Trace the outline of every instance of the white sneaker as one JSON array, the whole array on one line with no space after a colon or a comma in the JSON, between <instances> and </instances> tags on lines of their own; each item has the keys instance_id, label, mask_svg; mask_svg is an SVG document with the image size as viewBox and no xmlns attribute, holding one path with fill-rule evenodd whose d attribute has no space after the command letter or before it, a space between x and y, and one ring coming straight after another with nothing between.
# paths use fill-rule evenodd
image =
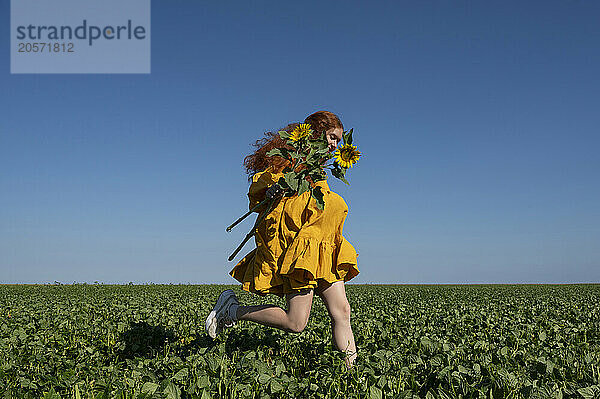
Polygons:
<instances>
[{"instance_id":1,"label":"white sneaker","mask_svg":"<svg viewBox=\"0 0 600 399\"><path fill-rule=\"evenodd\" d=\"M238 304L238 301L233 290L226 290L220 294L216 304L206 319L205 326L207 334L214 339L223 329L223 327L233 327L236 322L229 317L229 308L234 303Z\"/></svg>"}]
</instances>

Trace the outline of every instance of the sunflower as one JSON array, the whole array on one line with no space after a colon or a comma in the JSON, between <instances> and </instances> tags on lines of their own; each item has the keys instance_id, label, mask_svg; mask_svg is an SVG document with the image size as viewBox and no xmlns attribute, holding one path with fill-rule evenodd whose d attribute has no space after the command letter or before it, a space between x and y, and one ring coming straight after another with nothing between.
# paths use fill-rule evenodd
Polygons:
<instances>
[{"instance_id":1,"label":"sunflower","mask_svg":"<svg viewBox=\"0 0 600 399\"><path fill-rule=\"evenodd\" d=\"M299 124L290 134L290 140L294 141L298 141L306 137L310 134L311 129L311 125L309 124Z\"/></svg>"},{"instance_id":2,"label":"sunflower","mask_svg":"<svg viewBox=\"0 0 600 399\"><path fill-rule=\"evenodd\" d=\"M354 163L358 161L360 157L360 152L358 151L356 146L349 144L344 144L339 148L335 151L334 156L338 164L342 167L347 168L352 167Z\"/></svg>"}]
</instances>

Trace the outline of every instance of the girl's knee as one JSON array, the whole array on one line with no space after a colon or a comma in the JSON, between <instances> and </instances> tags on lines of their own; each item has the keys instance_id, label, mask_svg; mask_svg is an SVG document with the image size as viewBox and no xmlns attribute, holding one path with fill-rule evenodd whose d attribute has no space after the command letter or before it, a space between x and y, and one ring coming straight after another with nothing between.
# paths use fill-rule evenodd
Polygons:
<instances>
[{"instance_id":1,"label":"girl's knee","mask_svg":"<svg viewBox=\"0 0 600 399\"><path fill-rule=\"evenodd\" d=\"M288 326L288 332L295 333L301 333L305 328L307 324L307 320L291 320Z\"/></svg>"},{"instance_id":2,"label":"girl's knee","mask_svg":"<svg viewBox=\"0 0 600 399\"><path fill-rule=\"evenodd\" d=\"M331 317L334 322L338 322L345 323L350 321L351 309L349 302L346 300L334 309L332 309Z\"/></svg>"},{"instance_id":3,"label":"girl's knee","mask_svg":"<svg viewBox=\"0 0 600 399\"><path fill-rule=\"evenodd\" d=\"M294 312L290 313L288 310L287 315L287 331L294 333L299 333L303 331L307 325L310 314L310 312Z\"/></svg>"}]
</instances>

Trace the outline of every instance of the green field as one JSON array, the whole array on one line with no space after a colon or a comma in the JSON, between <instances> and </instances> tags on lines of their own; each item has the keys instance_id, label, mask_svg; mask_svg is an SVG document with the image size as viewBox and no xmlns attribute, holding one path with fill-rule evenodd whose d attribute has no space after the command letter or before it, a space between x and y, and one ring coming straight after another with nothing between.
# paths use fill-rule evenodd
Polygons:
<instances>
[{"instance_id":1,"label":"green field","mask_svg":"<svg viewBox=\"0 0 600 399\"><path fill-rule=\"evenodd\" d=\"M332 348L329 319L322 301L316 296L308 326L301 334L292 334L244 321L212 341L204 332L204 320L221 291L232 286L151 285L137 286L81 285L0 286L0 397L101 398L227 398L232 397L281 398L379 398L383 397L468 398L600 398L600 285L492 285L446 286L347 285L346 290L352 309L352 324L359 353L355 369L346 372L341 354ZM283 306L285 302L274 295L263 298L235 289L242 304L274 303Z\"/></svg>"}]
</instances>

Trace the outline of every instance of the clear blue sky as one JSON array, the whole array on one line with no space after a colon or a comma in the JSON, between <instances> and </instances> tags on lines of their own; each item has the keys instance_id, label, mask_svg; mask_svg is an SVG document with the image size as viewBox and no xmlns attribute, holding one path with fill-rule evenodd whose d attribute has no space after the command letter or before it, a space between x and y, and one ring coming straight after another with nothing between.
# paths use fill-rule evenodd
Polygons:
<instances>
[{"instance_id":1,"label":"clear blue sky","mask_svg":"<svg viewBox=\"0 0 600 399\"><path fill-rule=\"evenodd\" d=\"M591 1L417 2L214 2L152 2L152 62L150 75L10 75L9 0L1 0L0 72L0 283L91 282L236 283L228 274L234 264L226 260L251 226L251 219L227 234L224 228L247 209L247 180L240 162L251 150L250 144L268 130L277 129L323 108L339 115L346 128L353 127L362 158L349 175L350 187L330 177L330 187L344 197L350 208L344 234L358 251L360 274L353 283L495 283L600 282L600 111L600 3ZM250 242L238 257L254 248Z\"/></svg>"}]
</instances>

